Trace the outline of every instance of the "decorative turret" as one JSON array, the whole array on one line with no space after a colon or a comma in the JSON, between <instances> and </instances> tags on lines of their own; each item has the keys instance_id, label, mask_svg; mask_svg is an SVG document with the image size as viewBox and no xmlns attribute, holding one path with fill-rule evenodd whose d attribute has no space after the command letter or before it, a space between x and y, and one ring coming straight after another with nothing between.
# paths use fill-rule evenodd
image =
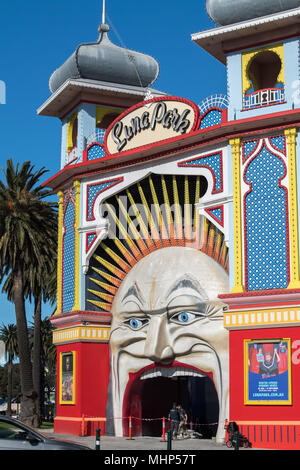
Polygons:
<instances>
[{"instance_id":1,"label":"decorative turret","mask_svg":"<svg viewBox=\"0 0 300 470\"><path fill-rule=\"evenodd\" d=\"M53 93L69 79L87 79L123 85L147 88L156 80L159 72L159 66L156 60L148 55L126 49L113 44L108 37L109 26L103 22L99 27L99 37L97 43L92 43L79 45L74 53L67 59L65 63L54 72L51 77L49 82L50 90Z\"/></svg>"},{"instance_id":2,"label":"decorative turret","mask_svg":"<svg viewBox=\"0 0 300 470\"><path fill-rule=\"evenodd\" d=\"M58 68L52 74L49 81L51 96L38 111L39 115L55 116L61 119L62 125L61 167L70 171L70 167L83 162L92 163L97 166L97 162L105 157L103 146L103 140L106 130L116 117L126 109L150 97L156 97L166 94L149 88L159 75L159 64L154 58L148 55L115 45L111 41L108 34L110 29L105 20L105 0L103 0L103 12L101 24L98 29L99 35L97 42L79 45L70 57ZM61 181L65 179L64 173Z\"/></svg>"},{"instance_id":3,"label":"decorative turret","mask_svg":"<svg viewBox=\"0 0 300 470\"><path fill-rule=\"evenodd\" d=\"M206 6L208 14L215 23L221 25L226 25L240 22L268 15L300 7L300 0L222 0L207 0Z\"/></svg>"}]
</instances>

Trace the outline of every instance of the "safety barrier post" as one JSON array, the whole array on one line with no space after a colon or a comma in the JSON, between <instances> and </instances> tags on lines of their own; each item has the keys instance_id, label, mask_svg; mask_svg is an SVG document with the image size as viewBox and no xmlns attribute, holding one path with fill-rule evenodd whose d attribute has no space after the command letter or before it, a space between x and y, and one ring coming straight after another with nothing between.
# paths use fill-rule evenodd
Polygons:
<instances>
[{"instance_id":1,"label":"safety barrier post","mask_svg":"<svg viewBox=\"0 0 300 470\"><path fill-rule=\"evenodd\" d=\"M130 415L129 420L129 439L132 440L132 418Z\"/></svg>"},{"instance_id":2,"label":"safety barrier post","mask_svg":"<svg viewBox=\"0 0 300 470\"><path fill-rule=\"evenodd\" d=\"M100 428L97 428L96 431L96 435L95 450L100 450L100 446L101 432Z\"/></svg>"},{"instance_id":3,"label":"safety barrier post","mask_svg":"<svg viewBox=\"0 0 300 470\"><path fill-rule=\"evenodd\" d=\"M169 430L167 434L167 450L172 450L172 430Z\"/></svg>"},{"instance_id":4,"label":"safety barrier post","mask_svg":"<svg viewBox=\"0 0 300 470\"><path fill-rule=\"evenodd\" d=\"M226 417L224 426L225 432L225 441L227 441L228 437L228 433L227 429L228 425L229 422L227 418Z\"/></svg>"},{"instance_id":5,"label":"safety barrier post","mask_svg":"<svg viewBox=\"0 0 300 470\"><path fill-rule=\"evenodd\" d=\"M82 415L81 428L81 435L84 436L85 434L85 423L84 414Z\"/></svg>"},{"instance_id":6,"label":"safety barrier post","mask_svg":"<svg viewBox=\"0 0 300 470\"><path fill-rule=\"evenodd\" d=\"M130 415L129 420L129 438L126 440L134 440L132 437L132 418Z\"/></svg>"},{"instance_id":7,"label":"safety barrier post","mask_svg":"<svg viewBox=\"0 0 300 470\"><path fill-rule=\"evenodd\" d=\"M163 417L162 424L162 441L165 442L165 417Z\"/></svg>"},{"instance_id":8,"label":"safety barrier post","mask_svg":"<svg viewBox=\"0 0 300 470\"><path fill-rule=\"evenodd\" d=\"M239 449L239 431L236 431L234 434L234 450L238 451Z\"/></svg>"}]
</instances>

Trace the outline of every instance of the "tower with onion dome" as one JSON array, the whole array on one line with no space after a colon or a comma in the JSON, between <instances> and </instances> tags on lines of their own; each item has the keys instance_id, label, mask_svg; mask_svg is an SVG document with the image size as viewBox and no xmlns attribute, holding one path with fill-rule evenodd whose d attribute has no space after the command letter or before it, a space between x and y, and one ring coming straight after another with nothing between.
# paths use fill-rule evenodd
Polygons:
<instances>
[{"instance_id":1,"label":"tower with onion dome","mask_svg":"<svg viewBox=\"0 0 300 470\"><path fill-rule=\"evenodd\" d=\"M299 344L300 308L299 218L300 36L300 0L206 0L207 10L216 27L192 35L193 42L223 64L227 72L227 96L217 95L202 99L200 106L182 97L169 96L152 88L159 71L158 63L151 56L122 48L111 42L104 14L96 43L82 45L50 77L51 97L39 108L39 114L58 117L62 122L61 169L44 184L57 193L59 200L57 292L57 309L51 320L54 327L53 340L57 348L57 411L54 430L64 433L92 435L98 427L119 436L164 435L167 414L174 400L182 404L189 417L189 431L193 431L196 422L200 433L222 445L228 437L224 430L228 421L235 421L254 447L300 449ZM210 80L203 66L201 80Z\"/></svg>"},{"instance_id":2,"label":"tower with onion dome","mask_svg":"<svg viewBox=\"0 0 300 470\"><path fill-rule=\"evenodd\" d=\"M105 11L98 31L99 37L94 43L80 44L69 58L53 72L49 80L50 96L37 112L41 116L53 116L61 120L62 127L60 169L47 183L58 195L59 203L58 263L57 280L57 306L52 322L56 329L53 342L57 345L58 369L56 429L60 432L68 431L81 433L81 416L92 412L93 416L105 416L105 408L109 373L108 356L108 344L110 315L104 311L97 313L87 306L85 281L86 267L89 262L89 249L96 246L106 223L95 219L93 202L98 194L113 187L118 183L118 179L112 178L101 184L88 184L89 175L94 175L112 164L111 159L107 158L103 144L104 134L116 117L132 106L142 101L148 96L158 97L165 94L151 88L159 73L159 66L156 60L149 55L115 45L109 38L110 27L105 24ZM82 390L82 385L87 379L88 368L98 370L95 384L92 379L89 389ZM87 326L90 321L95 326L91 337ZM83 220L83 205L88 207L87 220Z\"/></svg>"},{"instance_id":3,"label":"tower with onion dome","mask_svg":"<svg viewBox=\"0 0 300 470\"><path fill-rule=\"evenodd\" d=\"M300 106L299 94L300 72L299 39L300 29L300 0L206 0L207 12L216 25L213 29L193 34L192 40L227 68L229 139L233 205L231 210L230 255L230 294L220 296L229 307L224 316L224 325L230 333L230 420L237 422L242 432L247 434L254 447L270 448L299 449L300 407L296 392L300 379L295 352L300 324L299 206L299 157L300 153L299 130Z\"/></svg>"}]
</instances>

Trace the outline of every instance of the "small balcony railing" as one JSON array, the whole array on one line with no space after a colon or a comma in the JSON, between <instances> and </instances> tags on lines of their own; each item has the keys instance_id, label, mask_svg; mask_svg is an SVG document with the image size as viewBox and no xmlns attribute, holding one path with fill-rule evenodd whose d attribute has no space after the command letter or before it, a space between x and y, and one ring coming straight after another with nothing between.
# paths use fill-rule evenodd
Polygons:
<instances>
[{"instance_id":1,"label":"small balcony railing","mask_svg":"<svg viewBox=\"0 0 300 470\"><path fill-rule=\"evenodd\" d=\"M266 89L260 90L244 96L243 103L243 110L273 105L278 104L285 102L285 96L284 89L280 88L272 88L270 89Z\"/></svg>"},{"instance_id":2,"label":"small balcony railing","mask_svg":"<svg viewBox=\"0 0 300 470\"><path fill-rule=\"evenodd\" d=\"M91 134L87 139L86 144L86 148L90 146L93 143L98 143L103 144L105 132L105 130L100 129L96 129L96 131Z\"/></svg>"}]
</instances>

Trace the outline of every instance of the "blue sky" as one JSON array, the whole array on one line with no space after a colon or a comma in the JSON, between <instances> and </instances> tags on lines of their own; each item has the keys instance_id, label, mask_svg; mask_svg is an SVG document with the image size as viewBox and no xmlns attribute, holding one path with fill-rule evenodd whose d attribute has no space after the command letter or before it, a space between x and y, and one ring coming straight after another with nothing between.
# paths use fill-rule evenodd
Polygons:
<instances>
[{"instance_id":1,"label":"blue sky","mask_svg":"<svg viewBox=\"0 0 300 470\"><path fill-rule=\"evenodd\" d=\"M51 73L69 57L80 43L93 42L98 38L97 28L101 21L102 9L102 0L54 0L47 2L36 0L2 2L0 20L0 80L6 83L6 104L0 104L0 167L5 166L6 160L12 157L15 163L29 160L38 168L46 166L51 176L59 170L61 125L57 118L41 117L37 116L36 110L50 95L48 84ZM191 34L214 27L205 10L205 0L153 0L149 3L138 0L106 0L107 22L111 26L110 39L116 44L151 55L157 59L160 65L160 75L152 87L173 95L190 99L198 104L206 97L216 93L226 93L226 68L191 41ZM0 293L0 324L15 323L14 306ZM51 315L53 307L46 305L43 310L43 315ZM28 321L32 320L33 307L27 304Z\"/></svg>"}]
</instances>

